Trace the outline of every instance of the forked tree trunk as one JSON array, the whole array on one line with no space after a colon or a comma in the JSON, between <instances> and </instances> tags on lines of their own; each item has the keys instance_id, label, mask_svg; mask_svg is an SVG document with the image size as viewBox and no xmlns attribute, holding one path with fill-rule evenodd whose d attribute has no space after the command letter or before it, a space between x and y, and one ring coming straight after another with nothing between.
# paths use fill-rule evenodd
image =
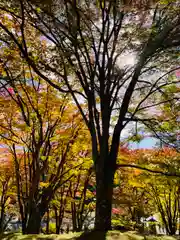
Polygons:
<instances>
[{"instance_id":1,"label":"forked tree trunk","mask_svg":"<svg viewBox=\"0 0 180 240\"><path fill-rule=\"evenodd\" d=\"M95 230L102 231L107 231L111 229L111 220L112 202L113 189L114 173L115 171L110 167L108 165L103 168L99 163L96 169L96 209L95 226Z\"/></svg>"},{"instance_id":2,"label":"forked tree trunk","mask_svg":"<svg viewBox=\"0 0 180 240\"><path fill-rule=\"evenodd\" d=\"M31 214L27 214L27 213L25 214L29 215L29 218L23 218L23 215L21 215L22 223L22 233L25 234L39 234L41 229L41 221L42 219L41 214L34 211L31 211Z\"/></svg>"},{"instance_id":3,"label":"forked tree trunk","mask_svg":"<svg viewBox=\"0 0 180 240\"><path fill-rule=\"evenodd\" d=\"M46 205L45 204L37 207L33 204L35 203L30 203L32 204L30 208L29 207L28 212L27 216L28 216L26 220L26 225L25 223L23 234L39 234L41 230L41 222L44 215L47 211L48 210L48 206Z\"/></svg>"}]
</instances>

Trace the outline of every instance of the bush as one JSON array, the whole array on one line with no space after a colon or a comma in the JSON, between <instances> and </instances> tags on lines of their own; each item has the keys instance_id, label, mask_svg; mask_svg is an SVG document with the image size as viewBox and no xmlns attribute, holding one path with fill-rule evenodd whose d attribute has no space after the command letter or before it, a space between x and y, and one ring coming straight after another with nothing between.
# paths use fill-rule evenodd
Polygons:
<instances>
[{"instance_id":1,"label":"bush","mask_svg":"<svg viewBox=\"0 0 180 240\"><path fill-rule=\"evenodd\" d=\"M49 234L55 234L56 232L56 224L51 222L49 224ZM45 234L46 234L46 227L43 227L42 229L42 233Z\"/></svg>"},{"instance_id":2,"label":"bush","mask_svg":"<svg viewBox=\"0 0 180 240\"><path fill-rule=\"evenodd\" d=\"M130 221L125 221L120 219L116 220L118 219L114 219L113 221L112 219L112 228L113 230L117 230L122 232L129 231L133 230L133 227L131 223L128 222Z\"/></svg>"}]
</instances>

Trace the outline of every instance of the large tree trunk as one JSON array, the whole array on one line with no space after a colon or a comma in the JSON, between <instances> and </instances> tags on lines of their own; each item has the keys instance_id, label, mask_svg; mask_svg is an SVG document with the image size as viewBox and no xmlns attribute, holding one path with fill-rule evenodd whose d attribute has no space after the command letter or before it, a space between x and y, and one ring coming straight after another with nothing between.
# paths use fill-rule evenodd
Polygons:
<instances>
[{"instance_id":1,"label":"large tree trunk","mask_svg":"<svg viewBox=\"0 0 180 240\"><path fill-rule=\"evenodd\" d=\"M41 205L41 209L40 207L33 206L35 205L33 203L31 207L29 210L28 216L26 224L25 234L39 234L41 229L41 221L44 215L47 210L47 206L44 205L44 206L43 210Z\"/></svg>"},{"instance_id":2,"label":"large tree trunk","mask_svg":"<svg viewBox=\"0 0 180 240\"><path fill-rule=\"evenodd\" d=\"M115 171L110 167L108 165L104 166L104 168L99 165L101 164L98 164L96 168L96 207L95 226L95 230L102 231L107 231L111 229L111 219L112 205L113 185L114 177L114 173Z\"/></svg>"},{"instance_id":3,"label":"large tree trunk","mask_svg":"<svg viewBox=\"0 0 180 240\"><path fill-rule=\"evenodd\" d=\"M49 206L47 201L44 198L43 200L37 207L37 203L36 202L31 200L27 203L25 208L24 209L24 213L23 211L21 212L22 224L22 230L23 234L39 234L41 230L41 223L42 219L47 211ZM22 207L21 204L20 206Z\"/></svg>"},{"instance_id":4,"label":"large tree trunk","mask_svg":"<svg viewBox=\"0 0 180 240\"><path fill-rule=\"evenodd\" d=\"M170 218L168 222L169 228L169 232L168 230L169 235L175 235L177 228L177 223L173 221L172 221Z\"/></svg>"},{"instance_id":5,"label":"large tree trunk","mask_svg":"<svg viewBox=\"0 0 180 240\"><path fill-rule=\"evenodd\" d=\"M38 234L40 233L41 225L41 221L42 219L40 214L36 212L32 212L32 213L29 218L25 232L27 234Z\"/></svg>"},{"instance_id":6,"label":"large tree trunk","mask_svg":"<svg viewBox=\"0 0 180 240\"><path fill-rule=\"evenodd\" d=\"M41 223L41 219L40 214L33 212L35 213L32 213L29 219L28 224L26 228L26 234L38 234L40 233Z\"/></svg>"}]
</instances>

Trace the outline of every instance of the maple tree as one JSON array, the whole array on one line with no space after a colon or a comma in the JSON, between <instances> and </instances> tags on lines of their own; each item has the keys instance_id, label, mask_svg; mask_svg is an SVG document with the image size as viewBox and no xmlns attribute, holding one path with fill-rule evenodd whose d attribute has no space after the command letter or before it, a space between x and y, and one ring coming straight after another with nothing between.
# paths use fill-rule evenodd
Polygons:
<instances>
[{"instance_id":1,"label":"maple tree","mask_svg":"<svg viewBox=\"0 0 180 240\"><path fill-rule=\"evenodd\" d=\"M166 230L169 235L175 235L177 230L179 229L178 224L178 219L180 215L179 209L180 205L179 198L180 194L179 190L180 190L179 180L175 179L163 179L162 177L158 180L156 177L155 182L149 184L149 188L152 196L153 199L154 197L154 204L156 204L158 210L161 218ZM151 180L152 182L152 177Z\"/></svg>"},{"instance_id":2,"label":"maple tree","mask_svg":"<svg viewBox=\"0 0 180 240\"><path fill-rule=\"evenodd\" d=\"M84 225L85 228L85 223L89 214L94 210L93 205L95 201L95 192L93 191L93 187L91 178L92 172L92 168L93 167L89 166L90 167L82 171L81 172L77 177L76 182L71 184L70 193L70 195L72 199L71 204L71 208L72 220L73 230L78 232L82 231Z\"/></svg>"},{"instance_id":3,"label":"maple tree","mask_svg":"<svg viewBox=\"0 0 180 240\"><path fill-rule=\"evenodd\" d=\"M1 116L0 129L1 138L9 148L14 160L17 186L17 192L18 200L22 222L22 229L24 233L38 233L40 229L41 220L48 208L49 203L57 189L75 175L75 169L83 163L80 159L74 165L74 160L79 149L75 142L76 138L79 137L79 141L82 141L85 129L77 110L69 101L67 97L61 96L49 86L45 84L41 84L41 80L32 74L31 79L27 80L26 71L23 71L24 82L21 77L11 81L9 84L13 90L13 94L5 86L4 91L7 91L7 96L2 95L0 100L2 108ZM12 74L12 70L10 67L5 71Z\"/></svg>"},{"instance_id":4,"label":"maple tree","mask_svg":"<svg viewBox=\"0 0 180 240\"><path fill-rule=\"evenodd\" d=\"M15 204L16 200L15 195L15 187L14 174L12 160L8 158L8 153L6 148L1 147L0 152L1 150L1 155L0 162L1 166L0 171L0 233L3 233L6 229L8 224L14 215L15 211Z\"/></svg>"},{"instance_id":5,"label":"maple tree","mask_svg":"<svg viewBox=\"0 0 180 240\"><path fill-rule=\"evenodd\" d=\"M151 199L151 200L157 208L157 210L160 214L160 217L165 227L168 234L173 235L175 234L178 227L178 220L180 212L179 211L179 178L175 177L170 177L159 175L150 176L144 175L144 188L148 188L147 194ZM156 164L160 167L166 169L172 172L179 171L179 156L180 156L178 152L172 149L166 148L160 149L162 150L151 151L151 155L149 155L149 162L152 164Z\"/></svg>"},{"instance_id":6,"label":"maple tree","mask_svg":"<svg viewBox=\"0 0 180 240\"><path fill-rule=\"evenodd\" d=\"M55 195L54 199L53 199L51 204L52 206L53 211L54 209L54 213L56 224L56 234L60 234L60 231L62 226L63 220L65 216L65 212L67 204L67 201L69 201L68 194L69 196L69 184L67 185L68 184L64 185L59 189Z\"/></svg>"},{"instance_id":7,"label":"maple tree","mask_svg":"<svg viewBox=\"0 0 180 240\"><path fill-rule=\"evenodd\" d=\"M117 209L121 209L118 217L125 225L126 229L133 229L137 228L140 232L143 228L141 221L141 217L147 217L151 214L154 209L150 203L149 205L149 199L146 194L146 190L142 184L143 178L142 176L144 171L154 170L157 168L155 167L149 167L148 163L142 164L139 160L141 154L147 150L132 150L125 146L121 146L118 156L118 163L122 166L116 171L115 178L115 183L116 183L113 194L113 204ZM133 168L130 166L136 166L137 168ZM137 167L142 168L141 170Z\"/></svg>"},{"instance_id":8,"label":"maple tree","mask_svg":"<svg viewBox=\"0 0 180 240\"><path fill-rule=\"evenodd\" d=\"M152 215L158 212L163 225L164 225L168 234L174 235L178 228L179 208L179 177L177 173L179 172L179 153L175 150L171 148L163 148L161 149L155 149L147 150L149 149L131 150L125 149L121 154L119 160L122 163L131 161L131 164L141 167L136 169L129 168L124 170L121 168L118 173L123 179L122 184L116 189L115 193L115 202L119 205L128 207L130 212L131 217L135 217L136 221L140 223L140 218L145 216ZM174 173L174 176L168 176L167 172ZM148 171L153 170L157 169L153 174ZM159 171L164 169L164 173Z\"/></svg>"},{"instance_id":9,"label":"maple tree","mask_svg":"<svg viewBox=\"0 0 180 240\"><path fill-rule=\"evenodd\" d=\"M60 191L64 188L63 184L77 174L76 167L81 165L85 157L81 152L86 151L88 147L88 135L79 115L78 111L70 101L68 96L59 95L51 86L44 84L40 78L34 74L33 70L28 65L24 65L15 48L10 49L4 46L2 52L1 72L3 79L1 83L1 92L0 96L2 109L1 113L0 134L4 144L8 145L10 150L9 155L12 155L15 162L15 169L17 185L17 192L22 222L22 227L23 233L34 233L40 231L41 220L45 214L48 215L50 201L54 198L54 194L59 197L59 190L63 198L65 193ZM57 205L53 203L56 217L56 232L59 233L64 209L57 209ZM18 70L16 62L20 63L21 68ZM10 53L11 58L8 57Z\"/></svg>"},{"instance_id":10,"label":"maple tree","mask_svg":"<svg viewBox=\"0 0 180 240\"><path fill-rule=\"evenodd\" d=\"M111 1L101 0L96 2L92 1L52 1L50 11L28 1L19 1L13 9L13 3L8 6L3 0L1 4L2 15L9 14L4 22L0 23L2 34L2 41L17 47L26 61L39 76L55 88L64 93L70 93L80 112L91 134L92 146L92 153L96 175L96 214L95 229L100 230L107 230L111 228L111 212L114 175L117 167L117 158L119 147L119 140L122 131L129 122L134 121L146 122L150 120L144 117L148 111L165 102L160 100L160 90L166 85L176 84L177 80L168 79L167 75L177 69L177 59L173 60L174 47L179 46L179 7L174 7L173 2L152 6L153 15L147 10L143 15L141 10L125 9L119 1ZM50 46L39 54L39 50L34 40L29 40L28 30L30 29L38 35L44 36L47 42L51 42ZM124 56L132 52L135 57L133 64L119 64L125 61ZM83 108L81 104L82 97L88 108ZM166 101L173 101L174 97L169 96ZM14 20L18 30L14 30ZM146 22L150 22L149 26L143 26ZM114 129L111 131L110 125Z\"/></svg>"},{"instance_id":11,"label":"maple tree","mask_svg":"<svg viewBox=\"0 0 180 240\"><path fill-rule=\"evenodd\" d=\"M80 143L81 145L79 155L82 160L83 157L83 163L78 170L78 172L75 177L70 180L67 184L62 186L57 192L51 204L54 211L54 216L56 220L56 233L60 233L60 230L63 222L63 218L71 219L73 231L81 231L84 225L84 223L88 215L89 211L89 205L91 201L93 194L87 194L87 189L88 191L90 177L93 170L92 166L92 162L88 155L87 147L85 144L83 150L82 143L82 139Z\"/></svg>"}]
</instances>

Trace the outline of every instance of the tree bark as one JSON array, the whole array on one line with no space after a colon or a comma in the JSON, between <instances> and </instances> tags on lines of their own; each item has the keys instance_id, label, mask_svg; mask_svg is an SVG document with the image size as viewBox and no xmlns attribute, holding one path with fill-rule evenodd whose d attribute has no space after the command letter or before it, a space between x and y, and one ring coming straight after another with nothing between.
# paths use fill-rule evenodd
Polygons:
<instances>
[{"instance_id":1,"label":"tree bark","mask_svg":"<svg viewBox=\"0 0 180 240\"><path fill-rule=\"evenodd\" d=\"M1 208L0 221L0 233L3 233L4 229L5 221L5 208L4 204L1 204Z\"/></svg>"},{"instance_id":2,"label":"tree bark","mask_svg":"<svg viewBox=\"0 0 180 240\"><path fill-rule=\"evenodd\" d=\"M47 210L47 214L46 227L46 234L49 234L49 226L50 218L49 213L49 209Z\"/></svg>"},{"instance_id":3,"label":"tree bark","mask_svg":"<svg viewBox=\"0 0 180 240\"><path fill-rule=\"evenodd\" d=\"M60 208L59 210L55 207L54 209L56 221L56 234L60 234L60 232L61 228L64 215L64 214L65 209L64 208Z\"/></svg>"},{"instance_id":4,"label":"tree bark","mask_svg":"<svg viewBox=\"0 0 180 240\"><path fill-rule=\"evenodd\" d=\"M110 167L108 165L104 166L104 168L99 164L97 164L96 171L96 209L95 226L95 230L102 231L107 231L111 229L111 221L112 203L113 187L114 175L115 171Z\"/></svg>"},{"instance_id":5,"label":"tree bark","mask_svg":"<svg viewBox=\"0 0 180 240\"><path fill-rule=\"evenodd\" d=\"M77 221L75 220L77 220L76 215L77 215L76 211L76 207L74 202L72 202L71 205L71 209L72 219L73 231L76 232L77 232L77 227L78 229L77 225Z\"/></svg>"},{"instance_id":6,"label":"tree bark","mask_svg":"<svg viewBox=\"0 0 180 240\"><path fill-rule=\"evenodd\" d=\"M54 207L55 216L56 222L56 234L60 234L60 221L58 211L56 207Z\"/></svg>"},{"instance_id":7,"label":"tree bark","mask_svg":"<svg viewBox=\"0 0 180 240\"><path fill-rule=\"evenodd\" d=\"M25 232L25 234L38 234L40 233L41 225L42 216L45 214L41 214L41 212L37 210L39 209L31 209L31 213L29 214L29 218L28 218L26 227Z\"/></svg>"}]
</instances>

